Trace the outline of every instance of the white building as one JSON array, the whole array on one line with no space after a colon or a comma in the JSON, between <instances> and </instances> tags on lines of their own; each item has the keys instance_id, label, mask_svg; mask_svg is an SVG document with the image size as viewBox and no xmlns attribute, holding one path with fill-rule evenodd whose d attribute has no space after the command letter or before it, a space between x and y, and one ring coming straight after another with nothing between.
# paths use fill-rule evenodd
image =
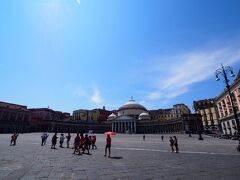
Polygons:
<instances>
[{"instance_id":1,"label":"white building","mask_svg":"<svg viewBox=\"0 0 240 180\"><path fill-rule=\"evenodd\" d=\"M113 113L108 117L108 121L111 122L112 126L112 131L120 133L136 133L137 125L137 121L148 120L150 120L150 115L149 117L148 111L145 107L135 101L135 100L132 99L130 100L118 109L117 115L113 114Z\"/></svg>"}]
</instances>

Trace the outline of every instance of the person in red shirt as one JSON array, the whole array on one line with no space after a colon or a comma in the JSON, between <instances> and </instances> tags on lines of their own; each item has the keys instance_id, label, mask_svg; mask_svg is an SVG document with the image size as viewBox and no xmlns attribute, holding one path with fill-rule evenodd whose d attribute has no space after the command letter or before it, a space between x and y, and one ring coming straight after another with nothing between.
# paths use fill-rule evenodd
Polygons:
<instances>
[{"instance_id":1,"label":"person in red shirt","mask_svg":"<svg viewBox=\"0 0 240 180\"><path fill-rule=\"evenodd\" d=\"M109 153L108 157L110 157L111 149L110 151L111 147L111 138L109 134L108 133L106 140L105 154L104 156L106 156L107 152L107 148Z\"/></svg>"},{"instance_id":2,"label":"person in red shirt","mask_svg":"<svg viewBox=\"0 0 240 180\"><path fill-rule=\"evenodd\" d=\"M80 148L84 154L85 149L84 151L84 147L85 139L83 133L81 133L80 136Z\"/></svg>"},{"instance_id":3,"label":"person in red shirt","mask_svg":"<svg viewBox=\"0 0 240 180\"><path fill-rule=\"evenodd\" d=\"M96 142L96 135L93 135L92 138L92 149L97 149Z\"/></svg>"}]
</instances>

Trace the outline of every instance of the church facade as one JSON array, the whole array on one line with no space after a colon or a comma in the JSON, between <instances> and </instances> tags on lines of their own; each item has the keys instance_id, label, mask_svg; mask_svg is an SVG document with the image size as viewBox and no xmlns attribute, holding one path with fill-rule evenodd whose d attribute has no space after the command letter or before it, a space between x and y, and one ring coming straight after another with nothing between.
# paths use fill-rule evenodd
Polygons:
<instances>
[{"instance_id":1,"label":"church facade","mask_svg":"<svg viewBox=\"0 0 240 180\"><path fill-rule=\"evenodd\" d=\"M143 106L135 101L136 100L131 99L126 103L119 108L116 114L112 113L107 119L107 123L111 124L112 131L119 133L176 133L199 133L203 129L201 120L201 116L194 114L190 114L190 110L185 113L178 116L174 116L170 119L159 120L151 117L148 110Z\"/></svg>"}]
</instances>

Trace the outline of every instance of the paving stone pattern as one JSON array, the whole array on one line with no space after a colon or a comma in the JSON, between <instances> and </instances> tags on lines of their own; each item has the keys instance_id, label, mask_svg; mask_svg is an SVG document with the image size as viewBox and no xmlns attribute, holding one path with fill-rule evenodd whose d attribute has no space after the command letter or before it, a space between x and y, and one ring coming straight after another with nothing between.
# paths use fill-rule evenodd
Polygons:
<instances>
[{"instance_id":1,"label":"paving stone pattern","mask_svg":"<svg viewBox=\"0 0 240 180\"><path fill-rule=\"evenodd\" d=\"M164 142L161 141L161 135L146 135L146 140L142 141L142 135L130 135L118 134L112 138L112 158L104 157L105 136L101 134L97 134L97 143L98 149L90 151L91 155L72 155L73 149L66 149L66 143L64 148L57 147L57 150L50 149L50 145L52 134L50 134L46 146L41 146L41 133L32 133L30 134L20 134L16 146L9 146L10 134L0 134L0 179L17 179L26 180L37 179L41 180L50 179L67 179L94 179L98 180L123 179L134 179L138 180L145 179L168 179L172 180L213 179L239 179L240 175L240 154L236 150L237 141L225 140L221 140L216 138L205 136L203 141L199 141L197 135L193 135L191 138L183 134L175 134L178 138L179 142L180 153L171 153L169 146L169 134L164 135ZM76 134L72 134L71 145L75 135Z\"/></svg>"}]
</instances>

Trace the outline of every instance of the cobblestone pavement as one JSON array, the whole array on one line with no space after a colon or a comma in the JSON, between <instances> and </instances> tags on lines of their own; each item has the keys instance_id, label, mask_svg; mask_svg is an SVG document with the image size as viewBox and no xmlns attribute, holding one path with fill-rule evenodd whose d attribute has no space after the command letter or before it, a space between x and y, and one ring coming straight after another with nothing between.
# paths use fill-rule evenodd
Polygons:
<instances>
[{"instance_id":1,"label":"cobblestone pavement","mask_svg":"<svg viewBox=\"0 0 240 180\"><path fill-rule=\"evenodd\" d=\"M165 135L164 143L160 139L160 135L146 135L146 140L142 141L142 135L130 135L118 134L112 138L112 158L104 157L105 135L97 135L97 142L98 150L91 150L91 155L72 155L73 150L59 147L55 150L50 149L50 141L52 134L49 137L46 146L40 146L40 138L41 134L36 133L30 134L20 134L16 146L9 146L10 134L0 134L0 179L20 179L24 180L31 179L98 179L102 180L115 179L135 179L139 180L144 179L209 179L239 179L240 175L240 153L236 152L237 141L225 140L204 136L204 141L199 141L196 134L191 138L183 134L178 134L180 153L171 153L168 140L170 135ZM76 134L72 134L72 140L75 135Z\"/></svg>"}]
</instances>

